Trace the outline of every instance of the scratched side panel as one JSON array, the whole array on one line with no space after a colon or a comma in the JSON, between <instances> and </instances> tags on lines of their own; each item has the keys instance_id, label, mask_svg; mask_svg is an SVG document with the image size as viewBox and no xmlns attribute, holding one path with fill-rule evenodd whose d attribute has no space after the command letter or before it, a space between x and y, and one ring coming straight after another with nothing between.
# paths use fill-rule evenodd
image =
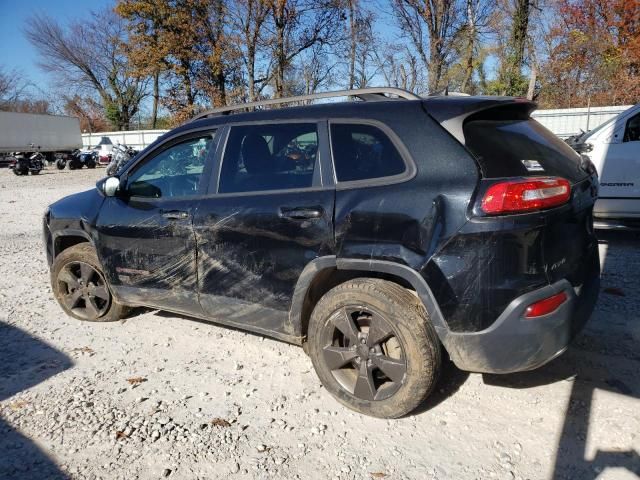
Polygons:
<instances>
[{"instance_id":1,"label":"scratched side panel","mask_svg":"<svg viewBox=\"0 0 640 480\"><path fill-rule=\"evenodd\" d=\"M466 211L479 178L478 168L473 159L463 147L416 105L406 106L385 108L374 117L388 126L405 146L416 164L417 172L414 178L402 183L394 185L338 189L336 193L336 246L339 258L379 259L397 262L411 267L422 274L429 259L467 222Z\"/></svg>"},{"instance_id":2,"label":"scratched side panel","mask_svg":"<svg viewBox=\"0 0 640 480\"><path fill-rule=\"evenodd\" d=\"M211 197L200 201L194 223L198 248L198 270L200 301L204 310L213 320L266 333L294 334L288 315L296 283L304 267L315 258L334 253L332 219L334 190L317 190L310 191ZM317 206L324 212L320 218L300 220L280 217L280 208L293 208Z\"/></svg>"},{"instance_id":3,"label":"scratched side panel","mask_svg":"<svg viewBox=\"0 0 640 480\"><path fill-rule=\"evenodd\" d=\"M96 222L98 254L103 264L109 282L116 294L122 301L178 311L197 315L202 313L197 297L196 245L191 218L170 220L161 215L164 210L179 210L190 213L193 200L150 200L146 201L124 200L113 197L106 200Z\"/></svg>"}]
</instances>

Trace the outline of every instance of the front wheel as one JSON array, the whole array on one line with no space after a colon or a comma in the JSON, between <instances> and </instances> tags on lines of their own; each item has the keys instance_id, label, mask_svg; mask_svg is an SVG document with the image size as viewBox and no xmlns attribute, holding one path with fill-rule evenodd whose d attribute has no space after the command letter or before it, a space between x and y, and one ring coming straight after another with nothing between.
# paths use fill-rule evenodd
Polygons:
<instances>
[{"instance_id":1,"label":"front wheel","mask_svg":"<svg viewBox=\"0 0 640 480\"><path fill-rule=\"evenodd\" d=\"M57 161L56 159L55 165L58 170L63 170L66 166L67 162L66 161L62 159L58 159Z\"/></svg>"},{"instance_id":2,"label":"front wheel","mask_svg":"<svg viewBox=\"0 0 640 480\"><path fill-rule=\"evenodd\" d=\"M82 243L65 250L56 257L51 269L51 283L54 296L64 311L69 315L80 320L102 322L115 321L121 319L126 313L126 307L118 303L113 297L104 276L94 248L88 243Z\"/></svg>"},{"instance_id":3,"label":"front wheel","mask_svg":"<svg viewBox=\"0 0 640 480\"><path fill-rule=\"evenodd\" d=\"M360 278L338 285L323 296L316 306L311 316L308 333L309 353L316 371L325 388L339 401L350 408L364 414L384 418L395 418L408 414L424 401L436 384L441 368L441 348L434 329L423 306L415 296L404 288L394 283L374 278Z\"/></svg>"}]
</instances>

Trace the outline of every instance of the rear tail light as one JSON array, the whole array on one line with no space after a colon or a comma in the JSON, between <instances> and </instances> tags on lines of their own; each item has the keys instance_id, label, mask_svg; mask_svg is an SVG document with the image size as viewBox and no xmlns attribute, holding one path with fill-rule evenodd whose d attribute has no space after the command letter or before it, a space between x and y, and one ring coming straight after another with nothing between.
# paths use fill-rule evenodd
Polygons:
<instances>
[{"instance_id":1,"label":"rear tail light","mask_svg":"<svg viewBox=\"0 0 640 480\"><path fill-rule=\"evenodd\" d=\"M497 183L489 187L482 200L481 207L486 214L496 214L526 212L549 208L564 204L569 200L571 188L567 180L557 177L538 177L524 180L513 180Z\"/></svg>"},{"instance_id":2,"label":"rear tail light","mask_svg":"<svg viewBox=\"0 0 640 480\"><path fill-rule=\"evenodd\" d=\"M559 308L568 298L567 294L564 292L560 292L560 293L534 303L528 307L525 312L525 318L533 318L542 316L553 312Z\"/></svg>"}]
</instances>

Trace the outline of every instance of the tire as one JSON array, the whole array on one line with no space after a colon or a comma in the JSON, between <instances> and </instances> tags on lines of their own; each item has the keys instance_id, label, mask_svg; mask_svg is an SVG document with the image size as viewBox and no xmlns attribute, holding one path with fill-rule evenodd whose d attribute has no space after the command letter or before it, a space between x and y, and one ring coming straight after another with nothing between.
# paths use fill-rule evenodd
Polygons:
<instances>
[{"instance_id":1,"label":"tire","mask_svg":"<svg viewBox=\"0 0 640 480\"><path fill-rule=\"evenodd\" d=\"M55 165L58 170L63 170L66 166L66 164L67 162L61 159L57 159L59 160L56 160Z\"/></svg>"},{"instance_id":2,"label":"tire","mask_svg":"<svg viewBox=\"0 0 640 480\"><path fill-rule=\"evenodd\" d=\"M34 175L38 175L41 171L41 169L34 169L29 171L32 173L30 174Z\"/></svg>"},{"instance_id":3,"label":"tire","mask_svg":"<svg viewBox=\"0 0 640 480\"><path fill-rule=\"evenodd\" d=\"M69 170L75 170L76 168L75 163L72 161L70 161L68 166Z\"/></svg>"},{"instance_id":4,"label":"tire","mask_svg":"<svg viewBox=\"0 0 640 480\"><path fill-rule=\"evenodd\" d=\"M116 302L110 290L103 273L94 248L89 243L81 243L65 250L56 257L51 268L51 286L56 299L64 311L70 316L79 320L101 322L117 321L125 316L128 308ZM78 288L73 288L74 284Z\"/></svg>"},{"instance_id":5,"label":"tire","mask_svg":"<svg viewBox=\"0 0 640 480\"><path fill-rule=\"evenodd\" d=\"M96 164L95 160L91 159L86 162L86 165L88 169L92 169L96 168Z\"/></svg>"},{"instance_id":6,"label":"tire","mask_svg":"<svg viewBox=\"0 0 640 480\"><path fill-rule=\"evenodd\" d=\"M16 167L14 168L13 169L13 173L18 176L22 175L22 171Z\"/></svg>"},{"instance_id":7,"label":"tire","mask_svg":"<svg viewBox=\"0 0 640 480\"><path fill-rule=\"evenodd\" d=\"M115 164L114 163L110 163L107 167L106 171L106 175L108 176L112 176L116 173L117 169Z\"/></svg>"},{"instance_id":8,"label":"tire","mask_svg":"<svg viewBox=\"0 0 640 480\"><path fill-rule=\"evenodd\" d=\"M308 332L308 350L315 369L324 387L342 404L360 413L381 418L396 418L406 415L420 405L432 391L437 382L441 369L441 348L437 335L421 302L406 289L394 283L374 278L358 278L339 285L328 292L320 299L311 316Z\"/></svg>"}]
</instances>

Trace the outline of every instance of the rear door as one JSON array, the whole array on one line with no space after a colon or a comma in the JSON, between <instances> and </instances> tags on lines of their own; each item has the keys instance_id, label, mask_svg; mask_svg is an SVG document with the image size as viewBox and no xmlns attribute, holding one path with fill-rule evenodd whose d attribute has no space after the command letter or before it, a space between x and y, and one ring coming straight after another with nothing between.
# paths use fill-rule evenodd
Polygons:
<instances>
[{"instance_id":1,"label":"rear door","mask_svg":"<svg viewBox=\"0 0 640 480\"><path fill-rule=\"evenodd\" d=\"M218 171L212 178L209 194L199 202L194 224L198 248L197 264L200 300L204 312L220 322L277 336L295 334L288 322L288 315L295 286L304 267L315 258L333 252L333 213L335 192L329 176L323 177L321 163L328 161L326 125L314 121L284 122L231 125L226 133L225 147L217 159Z\"/></svg>"},{"instance_id":2,"label":"rear door","mask_svg":"<svg viewBox=\"0 0 640 480\"><path fill-rule=\"evenodd\" d=\"M600 172L601 198L618 200L629 199L640 199L640 112L628 118L618 129L612 142L603 146L605 150ZM640 215L640 204L634 213Z\"/></svg>"}]
</instances>

